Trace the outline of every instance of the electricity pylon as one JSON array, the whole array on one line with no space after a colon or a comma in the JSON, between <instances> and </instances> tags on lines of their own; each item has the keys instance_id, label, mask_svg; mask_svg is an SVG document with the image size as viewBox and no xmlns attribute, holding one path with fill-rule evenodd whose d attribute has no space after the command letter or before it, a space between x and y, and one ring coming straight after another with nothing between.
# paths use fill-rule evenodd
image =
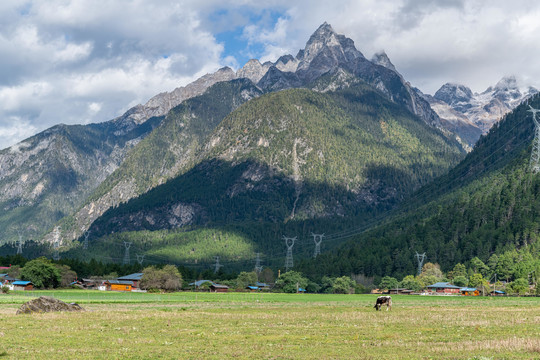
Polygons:
<instances>
[{"instance_id":1,"label":"electricity pylon","mask_svg":"<svg viewBox=\"0 0 540 360\"><path fill-rule=\"evenodd\" d=\"M17 230L19 239L16 243L17 249L17 255L22 254L22 248L23 244L22 239L22 235L20 231L21 230Z\"/></svg>"},{"instance_id":2,"label":"electricity pylon","mask_svg":"<svg viewBox=\"0 0 540 360\"><path fill-rule=\"evenodd\" d=\"M293 260L292 249L297 238L298 237L291 238L283 236L283 238L287 247L287 254L286 256L285 267L287 273L294 265Z\"/></svg>"},{"instance_id":3,"label":"electricity pylon","mask_svg":"<svg viewBox=\"0 0 540 360\"><path fill-rule=\"evenodd\" d=\"M129 242L123 241L125 248L125 253L123 261L123 265L129 265L130 263L130 255L129 250L132 243L133 242Z\"/></svg>"},{"instance_id":4,"label":"electricity pylon","mask_svg":"<svg viewBox=\"0 0 540 360\"><path fill-rule=\"evenodd\" d=\"M418 271L417 275L419 276L421 273L423 264L425 260L426 256L425 252L422 254L418 254L420 253L416 252L416 256L418 263Z\"/></svg>"},{"instance_id":5,"label":"electricity pylon","mask_svg":"<svg viewBox=\"0 0 540 360\"><path fill-rule=\"evenodd\" d=\"M87 250L88 248L88 238L90 234L90 232L89 231L85 231L84 234L85 240L84 238L83 246L83 250Z\"/></svg>"},{"instance_id":6,"label":"electricity pylon","mask_svg":"<svg viewBox=\"0 0 540 360\"><path fill-rule=\"evenodd\" d=\"M60 240L60 227L56 227L54 230L54 234L53 249L54 249L53 256L53 260L58 261L60 258L59 252Z\"/></svg>"},{"instance_id":7,"label":"electricity pylon","mask_svg":"<svg viewBox=\"0 0 540 360\"><path fill-rule=\"evenodd\" d=\"M224 266L222 264L221 266L219 259L220 261L220 257L219 256L215 256L215 261L216 261L214 269L215 274L216 273L218 273L220 268Z\"/></svg>"},{"instance_id":8,"label":"electricity pylon","mask_svg":"<svg viewBox=\"0 0 540 360\"><path fill-rule=\"evenodd\" d=\"M145 254L139 255L141 254L137 254L136 256L137 258L137 262L140 263L138 264L142 266L143 262L144 262Z\"/></svg>"},{"instance_id":9,"label":"electricity pylon","mask_svg":"<svg viewBox=\"0 0 540 360\"><path fill-rule=\"evenodd\" d=\"M540 109L535 109L529 105L530 110L526 110L532 113L533 121L535 125L535 134L533 142L533 146L531 154L530 163L530 167L534 175L540 171L540 125L536 117L536 113L540 111Z\"/></svg>"},{"instance_id":10,"label":"electricity pylon","mask_svg":"<svg viewBox=\"0 0 540 360\"><path fill-rule=\"evenodd\" d=\"M260 253L257 253L256 256L256 262L255 267L254 269L258 277L260 273L261 273L263 268L261 264L260 255Z\"/></svg>"},{"instance_id":11,"label":"electricity pylon","mask_svg":"<svg viewBox=\"0 0 540 360\"><path fill-rule=\"evenodd\" d=\"M313 238L315 245L314 256L312 257L316 258L319 254L320 256L320 246L324 237L324 234L313 234L312 232L311 236L313 236Z\"/></svg>"}]
</instances>

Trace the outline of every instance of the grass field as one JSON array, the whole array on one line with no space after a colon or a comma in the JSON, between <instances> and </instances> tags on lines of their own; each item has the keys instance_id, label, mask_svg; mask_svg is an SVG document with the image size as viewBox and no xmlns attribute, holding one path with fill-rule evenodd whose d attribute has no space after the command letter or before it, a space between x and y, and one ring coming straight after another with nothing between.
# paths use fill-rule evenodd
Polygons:
<instances>
[{"instance_id":1,"label":"grass field","mask_svg":"<svg viewBox=\"0 0 540 360\"><path fill-rule=\"evenodd\" d=\"M23 292L0 296L0 358L15 359L330 359L540 359L540 298L479 298L411 296L393 296L393 311L376 312L373 308L376 295L317 295L234 293L219 294L199 293L154 294L87 291L37 291L32 294ZM77 302L85 308L86 312L14 315L20 304L30 299L29 295L52 295L67 302Z\"/></svg>"}]
</instances>

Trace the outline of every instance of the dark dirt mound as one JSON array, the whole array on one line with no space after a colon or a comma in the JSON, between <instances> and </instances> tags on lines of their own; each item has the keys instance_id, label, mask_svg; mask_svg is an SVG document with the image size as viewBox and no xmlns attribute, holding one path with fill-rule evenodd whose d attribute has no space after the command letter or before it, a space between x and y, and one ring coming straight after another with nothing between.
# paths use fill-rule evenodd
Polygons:
<instances>
[{"instance_id":1,"label":"dark dirt mound","mask_svg":"<svg viewBox=\"0 0 540 360\"><path fill-rule=\"evenodd\" d=\"M42 296L24 304L18 309L16 314L42 313L45 312L68 311L83 311L84 309L75 303L68 304L60 300L47 296Z\"/></svg>"}]
</instances>

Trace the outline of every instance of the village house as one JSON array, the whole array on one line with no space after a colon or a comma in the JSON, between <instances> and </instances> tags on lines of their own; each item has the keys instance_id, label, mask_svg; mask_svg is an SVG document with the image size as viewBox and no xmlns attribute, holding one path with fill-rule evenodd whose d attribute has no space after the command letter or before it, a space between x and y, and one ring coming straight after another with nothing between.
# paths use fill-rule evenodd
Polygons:
<instances>
[{"instance_id":1,"label":"village house","mask_svg":"<svg viewBox=\"0 0 540 360\"><path fill-rule=\"evenodd\" d=\"M428 288L432 293L439 294L459 294L461 289L461 287L453 285L447 282L439 282L434 284L427 286L427 290Z\"/></svg>"},{"instance_id":2,"label":"village house","mask_svg":"<svg viewBox=\"0 0 540 360\"><path fill-rule=\"evenodd\" d=\"M210 292L228 292L228 286L214 283L213 282L211 286L210 284Z\"/></svg>"},{"instance_id":3,"label":"village house","mask_svg":"<svg viewBox=\"0 0 540 360\"><path fill-rule=\"evenodd\" d=\"M202 285L206 283L208 283L208 287L209 286L215 283L211 282L213 281L207 280L199 280L188 284L189 286L193 286L195 290L199 290Z\"/></svg>"},{"instance_id":4,"label":"village house","mask_svg":"<svg viewBox=\"0 0 540 360\"><path fill-rule=\"evenodd\" d=\"M12 283L13 287L13 290L17 291L18 290L24 290L28 291L29 290L33 290L33 285L31 281L27 281L17 280Z\"/></svg>"},{"instance_id":5,"label":"village house","mask_svg":"<svg viewBox=\"0 0 540 360\"><path fill-rule=\"evenodd\" d=\"M139 289L140 287L140 282L143 276L143 273L134 273L132 274L116 278L118 279L116 280L123 281L128 281L132 282L132 288L135 289Z\"/></svg>"},{"instance_id":6,"label":"village house","mask_svg":"<svg viewBox=\"0 0 540 360\"><path fill-rule=\"evenodd\" d=\"M112 280L106 280L104 283L105 286L107 291L132 291L133 285L134 284L130 281Z\"/></svg>"},{"instance_id":7,"label":"village house","mask_svg":"<svg viewBox=\"0 0 540 360\"><path fill-rule=\"evenodd\" d=\"M469 288L465 287L460 289L461 295L468 296L478 296L480 295L479 291L475 288Z\"/></svg>"}]
</instances>

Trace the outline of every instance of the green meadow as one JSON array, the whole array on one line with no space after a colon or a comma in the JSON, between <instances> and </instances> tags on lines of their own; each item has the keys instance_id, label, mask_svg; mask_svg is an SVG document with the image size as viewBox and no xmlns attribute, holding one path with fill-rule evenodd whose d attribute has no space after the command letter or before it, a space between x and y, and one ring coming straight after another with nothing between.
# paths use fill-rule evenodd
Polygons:
<instances>
[{"instance_id":1,"label":"green meadow","mask_svg":"<svg viewBox=\"0 0 540 360\"><path fill-rule=\"evenodd\" d=\"M0 357L8 359L304 359L540 359L540 298L488 298L420 296L393 296L394 305L391 311L374 311L375 295L352 295L237 293L216 294L183 292L167 294L122 293L76 290L19 292L0 296ZM78 302L87 311L23 315L14 315L21 304L39 295L50 295L67 302Z\"/></svg>"}]
</instances>

